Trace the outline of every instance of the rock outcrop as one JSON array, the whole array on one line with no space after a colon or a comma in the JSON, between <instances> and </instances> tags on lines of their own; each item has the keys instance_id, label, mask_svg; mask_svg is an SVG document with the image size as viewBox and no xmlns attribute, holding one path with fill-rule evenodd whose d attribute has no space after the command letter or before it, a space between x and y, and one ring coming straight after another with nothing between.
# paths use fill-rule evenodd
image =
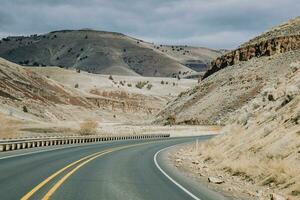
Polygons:
<instances>
[{"instance_id":1,"label":"rock outcrop","mask_svg":"<svg viewBox=\"0 0 300 200\"><path fill-rule=\"evenodd\" d=\"M300 49L300 35L294 35L292 36L283 36L274 38L267 40L254 44L239 48L228 53L222 56L211 62L211 66L209 70L204 74L203 79L204 79L216 72L224 68L229 66L234 65L242 61L248 61L254 57L271 56L275 54L287 52L293 50Z\"/></svg>"}]
</instances>

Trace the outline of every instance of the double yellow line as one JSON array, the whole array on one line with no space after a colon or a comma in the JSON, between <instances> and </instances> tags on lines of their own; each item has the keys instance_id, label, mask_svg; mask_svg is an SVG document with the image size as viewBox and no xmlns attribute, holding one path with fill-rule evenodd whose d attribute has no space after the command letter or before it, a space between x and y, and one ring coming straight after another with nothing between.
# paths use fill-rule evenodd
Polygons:
<instances>
[{"instance_id":1,"label":"double yellow line","mask_svg":"<svg viewBox=\"0 0 300 200\"><path fill-rule=\"evenodd\" d=\"M63 172L79 163L76 167L63 176L43 197L42 200L48 200L63 183L75 172L80 168L96 158L112 152L127 148L136 146L144 144L145 143L141 143L141 144L128 145L126 146L113 148L95 153L88 156L82 158L70 164L54 173L39 184L20 199L23 200L28 200L39 190L49 182Z\"/></svg>"}]
</instances>

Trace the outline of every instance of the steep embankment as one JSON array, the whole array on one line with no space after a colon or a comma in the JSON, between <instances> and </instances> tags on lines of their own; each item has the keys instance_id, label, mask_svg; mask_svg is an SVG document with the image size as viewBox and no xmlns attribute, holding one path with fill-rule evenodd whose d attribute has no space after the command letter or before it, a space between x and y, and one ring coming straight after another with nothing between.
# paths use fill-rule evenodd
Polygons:
<instances>
[{"instance_id":1,"label":"steep embankment","mask_svg":"<svg viewBox=\"0 0 300 200\"><path fill-rule=\"evenodd\" d=\"M289 72L285 76L272 83L265 86L260 94L240 109L232 114L227 126L222 130L223 134L204 144L199 145L196 150L194 146L186 149L178 154L176 159L181 159L186 167L192 171L203 176L220 176L225 183L223 188L230 191L245 193L251 196L246 199L272 199L269 195L276 196L278 195L288 197L292 200L300 199L300 159L299 159L300 147L300 61L290 65L285 69ZM193 156L193 160L187 160Z\"/></svg>"},{"instance_id":2,"label":"steep embankment","mask_svg":"<svg viewBox=\"0 0 300 200\"><path fill-rule=\"evenodd\" d=\"M67 68L75 68L94 73L111 74L116 75L147 76L163 77L166 76L174 76L179 74L179 72L193 73L194 70L184 65L185 63L175 59L164 51L160 51L152 44L118 33L89 30L65 30L63 31L57 31L42 35L34 35L27 37L20 36L4 38L0 42L0 56L10 61L24 65L28 65L41 66L45 65L50 66L61 66ZM194 55L193 52L202 55L201 59L206 63L219 55L213 50L205 49L202 54L200 49L195 48L184 53L181 51L175 51L183 57L189 58ZM212 51L211 55L207 55Z\"/></svg>"},{"instance_id":3,"label":"steep embankment","mask_svg":"<svg viewBox=\"0 0 300 200\"><path fill-rule=\"evenodd\" d=\"M258 43L252 43L230 52L212 62L212 68L206 74L206 78L200 82L198 86L188 91L183 93L176 99L168 104L166 108L158 114L157 122L161 123L172 124L224 124L227 120L230 113L240 108L257 95L266 84L285 76L289 65L299 59L300 53L300 35L291 35L276 37L279 35L273 34L276 38L268 38L265 41L257 40ZM286 28L291 29L290 26L279 26L282 34L289 31L281 30ZM295 32L294 28L300 27L294 25L292 34L299 33L299 29ZM296 19L291 22L299 24L300 20Z\"/></svg>"}]
</instances>

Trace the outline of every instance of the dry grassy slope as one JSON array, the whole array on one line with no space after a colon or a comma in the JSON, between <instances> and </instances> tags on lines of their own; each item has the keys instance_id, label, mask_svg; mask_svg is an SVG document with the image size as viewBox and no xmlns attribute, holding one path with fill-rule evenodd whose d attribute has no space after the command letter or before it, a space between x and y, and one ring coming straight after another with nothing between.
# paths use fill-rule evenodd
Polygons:
<instances>
[{"instance_id":1,"label":"dry grassy slope","mask_svg":"<svg viewBox=\"0 0 300 200\"><path fill-rule=\"evenodd\" d=\"M78 126L80 122L88 118L96 119L104 123L135 123L150 119L156 113L164 106L166 102L188 88L196 84L197 80L190 80L171 78L163 78L132 76L113 76L113 80L110 80L108 75L91 74L86 72L77 73L76 70L68 70L56 67L23 67L0 58L0 126L0 137L18 136L15 133L22 134L26 128L26 134L59 134L67 132L74 135L74 129ZM140 82L144 87L139 89L135 86ZM17 123L20 126L10 126ZM15 129L23 129L21 132ZM164 84L160 84L162 80Z\"/></svg>"},{"instance_id":2,"label":"dry grassy slope","mask_svg":"<svg viewBox=\"0 0 300 200\"><path fill-rule=\"evenodd\" d=\"M108 75L94 74L89 73L82 71L78 73L74 70L68 70L56 67L29 67L27 68L36 73L50 78L62 84L71 88L74 88L77 83L79 87L75 90L81 92L88 96L91 95L91 91L96 90L116 92L125 92L138 95L142 95L154 98L159 98L164 100L164 103L172 98L176 97L179 93L188 89L196 85L197 81L196 80L171 78L165 77L151 77L123 76L113 75L112 78L114 80L110 80ZM137 88L136 85L139 82L149 82L141 89ZM151 89L147 89L147 87L150 83L152 85Z\"/></svg>"},{"instance_id":3,"label":"dry grassy slope","mask_svg":"<svg viewBox=\"0 0 300 200\"><path fill-rule=\"evenodd\" d=\"M122 34L117 33L89 30L80 30L76 31L59 31L53 32L43 35L35 35L28 37L10 37L0 41L0 56L16 63L25 63L25 65L46 65L61 66L77 68L94 73L98 73L120 75L153 76L158 77L171 76L178 73L179 71L183 72L187 71L194 72L193 70L185 66L180 62L172 57L162 52L156 51L146 43L140 40L135 39ZM204 58L203 62L206 62L214 56L215 52L207 49L202 55L201 51L191 57L200 56L198 60ZM213 56L206 56L210 51L214 53ZM198 51L196 47L194 51Z\"/></svg>"},{"instance_id":4,"label":"dry grassy slope","mask_svg":"<svg viewBox=\"0 0 300 200\"><path fill-rule=\"evenodd\" d=\"M157 114L169 100L175 97L181 92L196 85L196 80L185 79L177 80L176 78L156 77L119 76L113 75L111 80L108 75L93 74L81 71L79 74L74 70L68 70L55 67L30 67L29 69L37 73L50 78L70 88L76 89L79 92L84 96L92 101L101 107L107 106L111 104L108 100L115 102L111 107L124 109L123 111L133 113L131 114L140 113ZM141 89L136 87L139 83L144 86Z\"/></svg>"},{"instance_id":5,"label":"dry grassy slope","mask_svg":"<svg viewBox=\"0 0 300 200\"><path fill-rule=\"evenodd\" d=\"M198 85L192 89L179 95L178 98L168 104L166 108L159 113L158 118L155 122L162 123L193 124L224 124L228 118L230 113L240 108L259 93L264 85L279 78L284 77L290 64L299 60L300 54L300 49L282 54L278 54L270 57L254 58L246 62L242 62L238 64L226 68L212 75L205 79Z\"/></svg>"},{"instance_id":6,"label":"dry grassy slope","mask_svg":"<svg viewBox=\"0 0 300 200\"><path fill-rule=\"evenodd\" d=\"M224 134L217 137L199 148L197 158L202 163L206 164L211 170L215 170L220 175L225 171L231 175L239 177L250 186L246 188L253 194L258 194L254 190L262 190L261 195L266 197L259 199L265 199L268 194L274 192L288 196L292 199L300 199L300 193L300 116L300 61L289 65L286 69L289 72L283 77L278 79L272 83L267 84L259 95L240 109L232 114L227 126L223 130Z\"/></svg>"}]
</instances>

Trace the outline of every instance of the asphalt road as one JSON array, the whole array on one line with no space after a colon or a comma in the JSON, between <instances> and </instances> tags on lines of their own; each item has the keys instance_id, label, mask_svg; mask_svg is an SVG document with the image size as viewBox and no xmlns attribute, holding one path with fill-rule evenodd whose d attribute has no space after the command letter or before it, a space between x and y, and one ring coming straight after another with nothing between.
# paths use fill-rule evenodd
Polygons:
<instances>
[{"instance_id":1,"label":"asphalt road","mask_svg":"<svg viewBox=\"0 0 300 200\"><path fill-rule=\"evenodd\" d=\"M76 146L60 149L46 149L31 150L26 152L20 151L12 152L9 154L0 154L0 200L33 199L90 200L124 200L180 200L184 199L199 200L220 200L226 198L199 185L188 179L173 172L164 161L162 153L157 154L155 163L154 158L155 154L162 149L174 145L193 141L197 138L181 138L151 141L119 141ZM210 137L197 137L201 140L205 140Z\"/></svg>"}]
</instances>

